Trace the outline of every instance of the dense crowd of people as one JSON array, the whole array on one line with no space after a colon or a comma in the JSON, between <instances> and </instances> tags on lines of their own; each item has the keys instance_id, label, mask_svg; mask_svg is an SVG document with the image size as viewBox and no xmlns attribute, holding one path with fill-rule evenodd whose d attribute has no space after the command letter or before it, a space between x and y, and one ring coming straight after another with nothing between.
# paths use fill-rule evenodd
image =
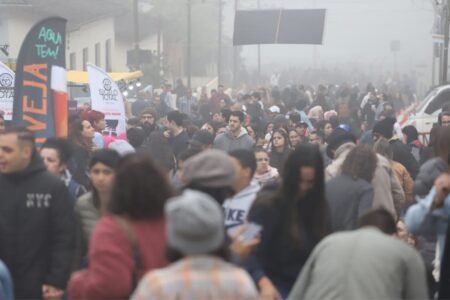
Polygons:
<instances>
[{"instance_id":1,"label":"dense crowd of people","mask_svg":"<svg viewBox=\"0 0 450 300\"><path fill-rule=\"evenodd\" d=\"M396 120L396 112L410 103L398 95L390 94L389 87L368 85L365 91L349 86L262 88L244 92L229 92L221 85L210 93L204 88L195 93L178 81L175 89L166 84L161 91L141 92L128 109L127 132L117 135L103 113L84 106L70 118L68 138L50 138L37 147L32 131L0 125L0 299L123 299L405 299L450 298L450 168L450 113L446 104L430 134L429 143L424 143L414 126L401 127Z\"/></svg>"}]
</instances>

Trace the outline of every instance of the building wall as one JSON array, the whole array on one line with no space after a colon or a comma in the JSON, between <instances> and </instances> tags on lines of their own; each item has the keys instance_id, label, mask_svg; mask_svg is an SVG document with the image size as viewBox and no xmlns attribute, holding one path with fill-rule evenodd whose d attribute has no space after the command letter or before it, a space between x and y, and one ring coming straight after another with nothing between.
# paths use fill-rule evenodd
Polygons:
<instances>
[{"instance_id":1,"label":"building wall","mask_svg":"<svg viewBox=\"0 0 450 300\"><path fill-rule=\"evenodd\" d=\"M79 70L84 70L83 61L83 52L87 53L88 57L87 62L95 64L95 50L96 44L100 45L99 67L106 68L106 46L107 40L111 40L111 67L113 71L117 71L115 65L116 51L114 51L115 38L114 29L114 21L112 17L110 17L87 24L81 26L77 29L67 34L67 45L66 56L67 68L70 69L71 56L75 55L76 64L74 69Z\"/></svg>"},{"instance_id":2,"label":"building wall","mask_svg":"<svg viewBox=\"0 0 450 300\"><path fill-rule=\"evenodd\" d=\"M127 51L133 48L132 42L116 38L114 30L114 17L108 17L90 23L81 25L77 29L67 32L66 49L66 61L67 69L84 70L83 54L87 54L87 62L95 64L106 70L106 44L109 39L111 46L110 61L111 71L116 72L127 72L129 69L126 64L127 56ZM16 61L22 43L26 35L33 25L39 21L43 17L24 14L4 15L0 13L0 44L9 43L9 59ZM153 35L143 39L140 43L140 48L155 51L157 50L157 36ZM99 61L96 63L96 45L100 45L98 53ZM0 60L7 61L7 57L0 53ZM161 40L161 51L163 51L162 38ZM74 61L74 66L70 63Z\"/></svg>"},{"instance_id":3,"label":"building wall","mask_svg":"<svg viewBox=\"0 0 450 300\"><path fill-rule=\"evenodd\" d=\"M33 25L37 23L41 18L32 15L26 14L15 14L13 18L9 16L5 16L5 17L2 21L2 26L5 26L7 34L6 41L2 41L1 43L6 42L9 46L9 59L16 60L19 54L20 48L26 35Z\"/></svg>"}]
</instances>

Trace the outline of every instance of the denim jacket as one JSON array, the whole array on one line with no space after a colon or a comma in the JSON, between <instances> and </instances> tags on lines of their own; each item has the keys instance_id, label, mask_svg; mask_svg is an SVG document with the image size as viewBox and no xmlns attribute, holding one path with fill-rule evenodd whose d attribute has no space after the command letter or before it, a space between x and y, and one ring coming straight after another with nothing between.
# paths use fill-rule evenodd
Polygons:
<instances>
[{"instance_id":1,"label":"denim jacket","mask_svg":"<svg viewBox=\"0 0 450 300\"><path fill-rule=\"evenodd\" d=\"M447 196L442 207L441 208L432 210L431 206L436 193L434 186L425 198L418 200L418 203L409 208L405 216L405 222L407 230L412 234L427 235L436 235L438 240L441 257L445 246L446 233L450 216L450 195Z\"/></svg>"},{"instance_id":2,"label":"denim jacket","mask_svg":"<svg viewBox=\"0 0 450 300\"><path fill-rule=\"evenodd\" d=\"M1 261L0 262L0 298L1 300L14 299L13 286L12 280L9 272L5 264Z\"/></svg>"}]
</instances>

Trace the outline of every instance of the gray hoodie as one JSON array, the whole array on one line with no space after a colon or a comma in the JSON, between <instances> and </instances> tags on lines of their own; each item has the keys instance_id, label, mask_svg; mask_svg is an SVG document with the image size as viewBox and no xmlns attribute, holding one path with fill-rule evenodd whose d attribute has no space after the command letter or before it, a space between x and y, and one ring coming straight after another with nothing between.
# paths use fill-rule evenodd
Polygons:
<instances>
[{"instance_id":1,"label":"gray hoodie","mask_svg":"<svg viewBox=\"0 0 450 300\"><path fill-rule=\"evenodd\" d=\"M238 149L242 149L251 150L255 142L248 134L244 128L242 128L240 133L236 138L228 128L224 133L217 136L214 141L214 149L221 150L227 152Z\"/></svg>"}]
</instances>

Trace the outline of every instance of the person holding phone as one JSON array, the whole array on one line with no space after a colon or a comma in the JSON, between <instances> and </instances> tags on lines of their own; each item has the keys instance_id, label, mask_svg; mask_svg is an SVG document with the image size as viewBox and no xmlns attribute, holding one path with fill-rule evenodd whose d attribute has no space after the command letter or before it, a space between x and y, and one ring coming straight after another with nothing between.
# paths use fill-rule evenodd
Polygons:
<instances>
[{"instance_id":1,"label":"person holding phone","mask_svg":"<svg viewBox=\"0 0 450 300\"><path fill-rule=\"evenodd\" d=\"M256 160L252 151L243 149L240 149L229 152L229 155L234 163L236 172L236 177L233 185L233 189L236 194L232 197L226 200L223 205L225 212L225 227L229 236L233 236L237 229L245 223L249 211L260 189L260 186L257 181L253 179L256 168Z\"/></svg>"},{"instance_id":2,"label":"person holding phone","mask_svg":"<svg viewBox=\"0 0 450 300\"><path fill-rule=\"evenodd\" d=\"M287 297L302 268L316 244L328 233L327 203L325 199L324 176L323 160L318 148L312 145L306 144L300 146L288 156L283 169L282 181L277 191L273 192L261 192L258 196L250 211L247 221L262 226L261 241L249 258L247 269L259 286L262 298L273 299L283 299Z\"/></svg>"}]
</instances>

